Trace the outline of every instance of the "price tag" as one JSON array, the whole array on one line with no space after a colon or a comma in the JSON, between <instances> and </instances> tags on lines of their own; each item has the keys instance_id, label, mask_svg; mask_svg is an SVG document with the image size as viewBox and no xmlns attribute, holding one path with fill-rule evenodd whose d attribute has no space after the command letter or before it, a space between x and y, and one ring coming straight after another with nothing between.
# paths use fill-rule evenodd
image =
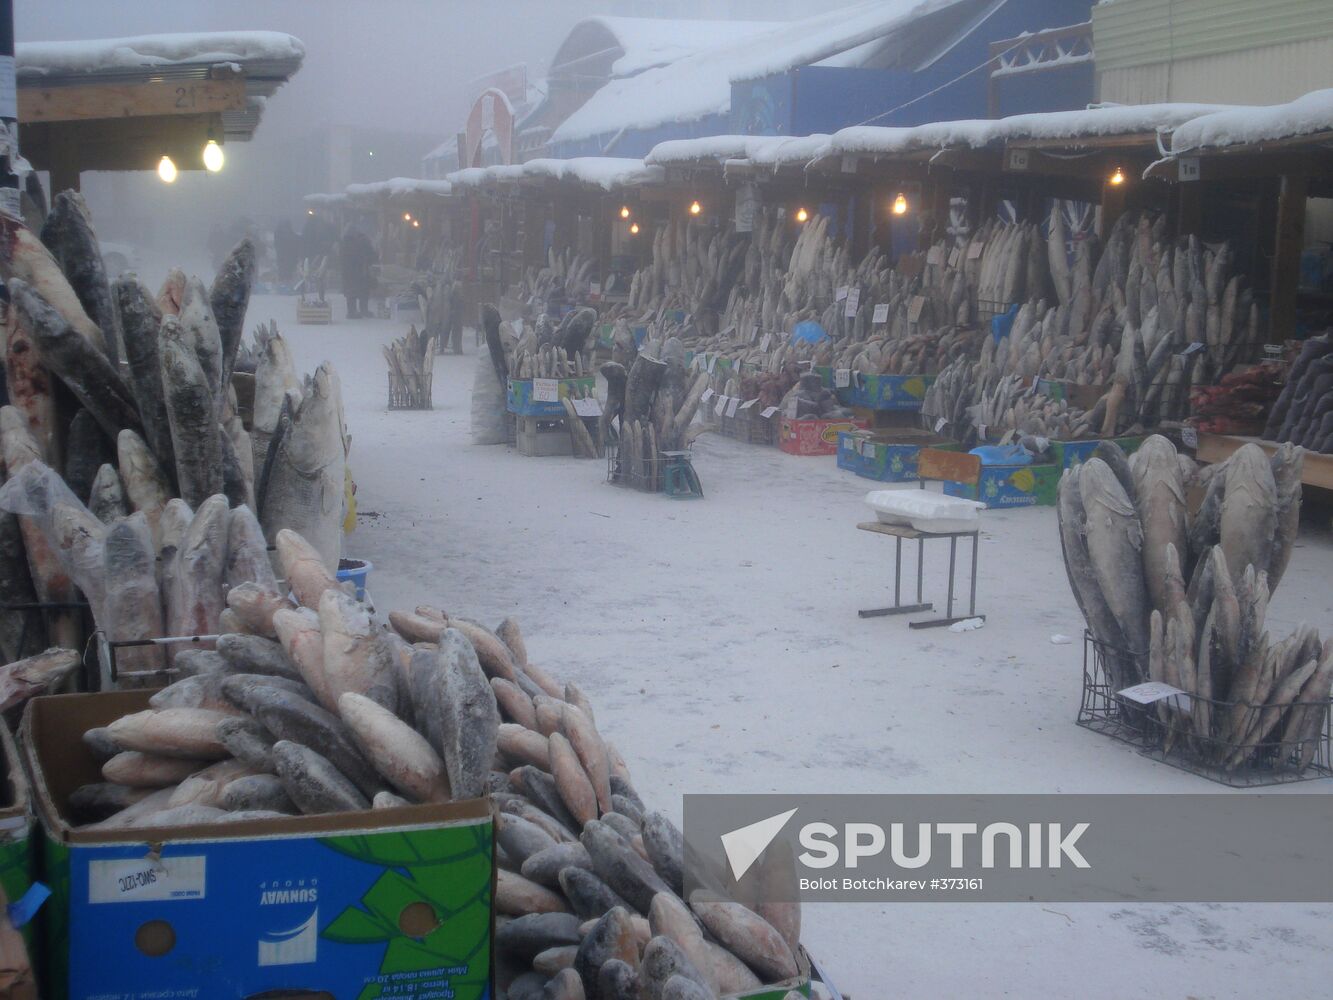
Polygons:
<instances>
[{"instance_id":1,"label":"price tag","mask_svg":"<svg viewBox=\"0 0 1333 1000\"><path fill-rule=\"evenodd\" d=\"M770 406L761 411L761 416L765 419L771 419L779 410L779 406Z\"/></svg>"},{"instance_id":2,"label":"price tag","mask_svg":"<svg viewBox=\"0 0 1333 1000\"><path fill-rule=\"evenodd\" d=\"M839 286L835 293L835 302L845 300L849 293L849 286Z\"/></svg>"},{"instance_id":3,"label":"price tag","mask_svg":"<svg viewBox=\"0 0 1333 1000\"><path fill-rule=\"evenodd\" d=\"M1117 694L1121 697L1142 705L1148 705L1164 699L1187 694L1184 690L1162 682L1152 681L1136 685L1120 690Z\"/></svg>"},{"instance_id":4,"label":"price tag","mask_svg":"<svg viewBox=\"0 0 1333 1000\"><path fill-rule=\"evenodd\" d=\"M873 459L876 457L876 446L874 441L866 439L861 442L861 453L863 457Z\"/></svg>"},{"instance_id":5,"label":"price tag","mask_svg":"<svg viewBox=\"0 0 1333 1000\"><path fill-rule=\"evenodd\" d=\"M922 312L926 303L926 298L920 295L916 295L910 301L908 315L908 322L914 324L918 322Z\"/></svg>"},{"instance_id":6,"label":"price tag","mask_svg":"<svg viewBox=\"0 0 1333 1000\"><path fill-rule=\"evenodd\" d=\"M1199 342L1192 342L1181 354L1182 357L1187 357L1205 349L1206 344Z\"/></svg>"},{"instance_id":7,"label":"price tag","mask_svg":"<svg viewBox=\"0 0 1333 1000\"><path fill-rule=\"evenodd\" d=\"M1192 448L1197 448L1198 442L1197 429L1191 426L1184 426L1181 430L1182 443L1187 447Z\"/></svg>"},{"instance_id":8,"label":"price tag","mask_svg":"<svg viewBox=\"0 0 1333 1000\"><path fill-rule=\"evenodd\" d=\"M729 398L726 410L726 417L735 417L740 402L739 398Z\"/></svg>"},{"instance_id":9,"label":"price tag","mask_svg":"<svg viewBox=\"0 0 1333 1000\"><path fill-rule=\"evenodd\" d=\"M934 426L934 431L938 434L947 425L948 421L946 417L939 417Z\"/></svg>"},{"instance_id":10,"label":"price tag","mask_svg":"<svg viewBox=\"0 0 1333 1000\"><path fill-rule=\"evenodd\" d=\"M727 397L718 394L717 403L714 410L716 416L721 416L723 413L727 403Z\"/></svg>"},{"instance_id":11,"label":"price tag","mask_svg":"<svg viewBox=\"0 0 1333 1000\"><path fill-rule=\"evenodd\" d=\"M715 355L709 358L706 370L710 374L714 373L719 356Z\"/></svg>"},{"instance_id":12,"label":"price tag","mask_svg":"<svg viewBox=\"0 0 1333 1000\"><path fill-rule=\"evenodd\" d=\"M1264 344L1263 349L1266 354L1273 357L1279 357L1283 352L1283 348L1281 344Z\"/></svg>"},{"instance_id":13,"label":"price tag","mask_svg":"<svg viewBox=\"0 0 1333 1000\"><path fill-rule=\"evenodd\" d=\"M961 253L959 248L955 247L950 253L948 259L948 266L952 268L956 267Z\"/></svg>"},{"instance_id":14,"label":"price tag","mask_svg":"<svg viewBox=\"0 0 1333 1000\"><path fill-rule=\"evenodd\" d=\"M748 342L753 343L758 334L759 327L757 323L751 323L749 333L747 340Z\"/></svg>"},{"instance_id":15,"label":"price tag","mask_svg":"<svg viewBox=\"0 0 1333 1000\"><path fill-rule=\"evenodd\" d=\"M706 355L702 353L697 353L693 355L691 362L692 367L703 369L706 362Z\"/></svg>"},{"instance_id":16,"label":"price tag","mask_svg":"<svg viewBox=\"0 0 1333 1000\"><path fill-rule=\"evenodd\" d=\"M546 378L537 378L533 379L532 398L533 402L545 402L554 403L559 401L559 380Z\"/></svg>"},{"instance_id":17,"label":"price tag","mask_svg":"<svg viewBox=\"0 0 1333 1000\"><path fill-rule=\"evenodd\" d=\"M930 247L927 256L927 264L938 266L943 263L944 259L943 250L942 246L937 244Z\"/></svg>"},{"instance_id":18,"label":"price tag","mask_svg":"<svg viewBox=\"0 0 1333 1000\"><path fill-rule=\"evenodd\" d=\"M975 260L980 258L985 249L985 245L984 241L974 241L969 246L967 256L967 260Z\"/></svg>"},{"instance_id":19,"label":"price tag","mask_svg":"<svg viewBox=\"0 0 1333 1000\"><path fill-rule=\"evenodd\" d=\"M846 299L845 318L855 318L859 307L860 287L850 288Z\"/></svg>"},{"instance_id":20,"label":"price tag","mask_svg":"<svg viewBox=\"0 0 1333 1000\"><path fill-rule=\"evenodd\" d=\"M711 399L715 392L710 388L706 388L701 396L701 403L707 403Z\"/></svg>"},{"instance_id":21,"label":"price tag","mask_svg":"<svg viewBox=\"0 0 1333 1000\"><path fill-rule=\"evenodd\" d=\"M751 408L759 401L757 397L741 403L739 409L743 410Z\"/></svg>"},{"instance_id":22,"label":"price tag","mask_svg":"<svg viewBox=\"0 0 1333 1000\"><path fill-rule=\"evenodd\" d=\"M581 417L600 417L602 414L602 409L600 403L596 398L586 398L573 400L573 404L576 414Z\"/></svg>"},{"instance_id":23,"label":"price tag","mask_svg":"<svg viewBox=\"0 0 1333 1000\"><path fill-rule=\"evenodd\" d=\"M593 296L600 296L602 293L602 284L599 282L590 282L590 294Z\"/></svg>"},{"instance_id":24,"label":"price tag","mask_svg":"<svg viewBox=\"0 0 1333 1000\"><path fill-rule=\"evenodd\" d=\"M762 338L760 344L760 350L766 352L768 351L772 342L772 333L765 333Z\"/></svg>"},{"instance_id":25,"label":"price tag","mask_svg":"<svg viewBox=\"0 0 1333 1000\"><path fill-rule=\"evenodd\" d=\"M983 442L986 441L987 435L987 424L977 424L977 431L979 440Z\"/></svg>"},{"instance_id":26,"label":"price tag","mask_svg":"<svg viewBox=\"0 0 1333 1000\"><path fill-rule=\"evenodd\" d=\"M880 325L887 323L889 312L889 303L879 303L875 305L872 320L873 324Z\"/></svg>"},{"instance_id":27,"label":"price tag","mask_svg":"<svg viewBox=\"0 0 1333 1000\"><path fill-rule=\"evenodd\" d=\"M834 383L836 388L845 388L850 386L851 378L851 373L850 369L836 369L834 375Z\"/></svg>"}]
</instances>

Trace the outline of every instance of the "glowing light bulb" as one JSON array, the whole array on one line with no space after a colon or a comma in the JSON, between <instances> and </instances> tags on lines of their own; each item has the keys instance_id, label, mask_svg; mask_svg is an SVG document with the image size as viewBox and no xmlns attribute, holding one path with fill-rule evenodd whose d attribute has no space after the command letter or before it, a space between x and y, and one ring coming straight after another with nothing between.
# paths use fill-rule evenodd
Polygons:
<instances>
[{"instance_id":1,"label":"glowing light bulb","mask_svg":"<svg viewBox=\"0 0 1333 1000\"><path fill-rule=\"evenodd\" d=\"M628 219L632 213L630 209L627 205L620 208L620 217L623 219Z\"/></svg>"},{"instance_id":2,"label":"glowing light bulb","mask_svg":"<svg viewBox=\"0 0 1333 1000\"><path fill-rule=\"evenodd\" d=\"M629 229L630 235L637 235L640 231L639 223L635 222L630 225Z\"/></svg>"},{"instance_id":3,"label":"glowing light bulb","mask_svg":"<svg viewBox=\"0 0 1333 1000\"><path fill-rule=\"evenodd\" d=\"M307 214L311 216L315 215L315 213L313 209L307 209Z\"/></svg>"},{"instance_id":4,"label":"glowing light bulb","mask_svg":"<svg viewBox=\"0 0 1333 1000\"><path fill-rule=\"evenodd\" d=\"M412 221L412 215L408 212L403 213L403 220L407 222Z\"/></svg>"},{"instance_id":5,"label":"glowing light bulb","mask_svg":"<svg viewBox=\"0 0 1333 1000\"><path fill-rule=\"evenodd\" d=\"M1125 176L1121 168L1117 167L1113 175L1109 179L1109 183L1114 186L1119 186L1123 184L1125 180Z\"/></svg>"},{"instance_id":6,"label":"glowing light bulb","mask_svg":"<svg viewBox=\"0 0 1333 1000\"><path fill-rule=\"evenodd\" d=\"M210 138L203 149L203 162L206 169L211 172L217 172L223 169L225 161L225 156L221 147L215 140Z\"/></svg>"},{"instance_id":7,"label":"glowing light bulb","mask_svg":"<svg viewBox=\"0 0 1333 1000\"><path fill-rule=\"evenodd\" d=\"M808 221L809 215L808 211L804 207L800 207L795 214L796 222L803 223Z\"/></svg>"},{"instance_id":8,"label":"glowing light bulb","mask_svg":"<svg viewBox=\"0 0 1333 1000\"><path fill-rule=\"evenodd\" d=\"M413 220L412 223L413 228L419 228L420 225L419 220Z\"/></svg>"},{"instance_id":9,"label":"glowing light bulb","mask_svg":"<svg viewBox=\"0 0 1333 1000\"><path fill-rule=\"evenodd\" d=\"M892 208L893 214L898 215L904 215L908 210L908 203L904 194L900 193L895 198Z\"/></svg>"},{"instance_id":10,"label":"glowing light bulb","mask_svg":"<svg viewBox=\"0 0 1333 1000\"><path fill-rule=\"evenodd\" d=\"M164 155L159 162L157 169L158 175L162 181L169 184L174 182L177 178L178 172L176 166L169 156Z\"/></svg>"},{"instance_id":11,"label":"glowing light bulb","mask_svg":"<svg viewBox=\"0 0 1333 1000\"><path fill-rule=\"evenodd\" d=\"M700 215L702 211L702 207L699 201L694 200L689 207L689 211L691 215L696 216Z\"/></svg>"}]
</instances>

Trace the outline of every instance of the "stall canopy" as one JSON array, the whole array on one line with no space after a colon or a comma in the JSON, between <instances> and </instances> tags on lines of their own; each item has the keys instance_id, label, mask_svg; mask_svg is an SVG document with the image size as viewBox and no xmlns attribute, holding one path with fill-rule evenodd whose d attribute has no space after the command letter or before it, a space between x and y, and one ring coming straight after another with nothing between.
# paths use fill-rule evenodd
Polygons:
<instances>
[{"instance_id":1,"label":"stall canopy","mask_svg":"<svg viewBox=\"0 0 1333 1000\"><path fill-rule=\"evenodd\" d=\"M254 135L266 101L301 67L305 46L290 34L262 31L172 34L94 40L20 43L15 47L20 144L26 158L37 168L50 170L53 190L78 186L78 173L88 170L142 170L155 168L162 156L170 156L179 169L202 169L202 151L206 141L247 141Z\"/></svg>"}]
</instances>

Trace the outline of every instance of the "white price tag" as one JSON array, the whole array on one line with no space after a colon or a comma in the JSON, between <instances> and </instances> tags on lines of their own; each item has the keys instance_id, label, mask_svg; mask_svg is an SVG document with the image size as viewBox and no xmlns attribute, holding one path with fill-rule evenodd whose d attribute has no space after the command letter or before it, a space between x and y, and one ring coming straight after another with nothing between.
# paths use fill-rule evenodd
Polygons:
<instances>
[{"instance_id":1,"label":"white price tag","mask_svg":"<svg viewBox=\"0 0 1333 1000\"><path fill-rule=\"evenodd\" d=\"M839 286L835 293L835 301L842 301L847 298L849 291L849 286Z\"/></svg>"},{"instance_id":2,"label":"white price tag","mask_svg":"<svg viewBox=\"0 0 1333 1000\"><path fill-rule=\"evenodd\" d=\"M1120 690L1117 694L1121 697L1142 705L1147 705L1170 697L1188 694L1181 689L1162 682L1151 681L1136 685Z\"/></svg>"},{"instance_id":3,"label":"white price tag","mask_svg":"<svg viewBox=\"0 0 1333 1000\"><path fill-rule=\"evenodd\" d=\"M845 388L850 386L851 378L851 370L845 369L836 369L834 375L834 383L836 388Z\"/></svg>"},{"instance_id":4,"label":"white price tag","mask_svg":"<svg viewBox=\"0 0 1333 1000\"><path fill-rule=\"evenodd\" d=\"M545 402L552 403L559 402L559 380L546 378L537 378L533 379L532 398L533 402Z\"/></svg>"},{"instance_id":5,"label":"white price tag","mask_svg":"<svg viewBox=\"0 0 1333 1000\"><path fill-rule=\"evenodd\" d=\"M706 371L710 374L714 373L719 356L715 355L709 358Z\"/></svg>"},{"instance_id":6,"label":"white price tag","mask_svg":"<svg viewBox=\"0 0 1333 1000\"><path fill-rule=\"evenodd\" d=\"M1182 357L1188 357L1206 348L1206 344L1201 342L1191 342L1181 354Z\"/></svg>"},{"instance_id":7,"label":"white price tag","mask_svg":"<svg viewBox=\"0 0 1333 1000\"><path fill-rule=\"evenodd\" d=\"M980 257L984 251L985 247L984 241L977 240L971 243L968 249L967 260L975 260Z\"/></svg>"},{"instance_id":8,"label":"white price tag","mask_svg":"<svg viewBox=\"0 0 1333 1000\"><path fill-rule=\"evenodd\" d=\"M600 296L602 292L602 286L600 282L590 282L590 294L593 296Z\"/></svg>"},{"instance_id":9,"label":"white price tag","mask_svg":"<svg viewBox=\"0 0 1333 1000\"><path fill-rule=\"evenodd\" d=\"M910 302L908 313L908 322L914 324L918 322L927 300L924 296L917 295L913 297Z\"/></svg>"},{"instance_id":10,"label":"white price tag","mask_svg":"<svg viewBox=\"0 0 1333 1000\"><path fill-rule=\"evenodd\" d=\"M943 247L938 244L931 246L927 254L927 264L938 266L944 262L944 254Z\"/></svg>"},{"instance_id":11,"label":"white price tag","mask_svg":"<svg viewBox=\"0 0 1333 1000\"><path fill-rule=\"evenodd\" d=\"M716 405L714 411L716 416L721 416L725 409L728 399L725 395L718 395Z\"/></svg>"},{"instance_id":12,"label":"white price tag","mask_svg":"<svg viewBox=\"0 0 1333 1000\"><path fill-rule=\"evenodd\" d=\"M739 398L729 398L726 410L726 417L735 417L740 402Z\"/></svg>"},{"instance_id":13,"label":"white price tag","mask_svg":"<svg viewBox=\"0 0 1333 1000\"><path fill-rule=\"evenodd\" d=\"M872 319L873 324L880 325L887 323L889 314L889 303L878 303L874 308Z\"/></svg>"},{"instance_id":14,"label":"white price tag","mask_svg":"<svg viewBox=\"0 0 1333 1000\"><path fill-rule=\"evenodd\" d=\"M747 338L747 342L753 343L758 334L759 327L757 323L752 323L750 326L749 334Z\"/></svg>"},{"instance_id":15,"label":"white price tag","mask_svg":"<svg viewBox=\"0 0 1333 1000\"><path fill-rule=\"evenodd\" d=\"M748 409L754 406L758 401L758 397L742 402L739 408L742 410Z\"/></svg>"},{"instance_id":16,"label":"white price tag","mask_svg":"<svg viewBox=\"0 0 1333 1000\"><path fill-rule=\"evenodd\" d=\"M174 856L166 858L95 860L89 861L89 904L195 899L204 898L206 893L206 856Z\"/></svg>"},{"instance_id":17,"label":"white price tag","mask_svg":"<svg viewBox=\"0 0 1333 1000\"><path fill-rule=\"evenodd\" d=\"M948 421L946 417L940 417L936 422L934 426L934 430L937 434L947 425Z\"/></svg>"},{"instance_id":18,"label":"white price tag","mask_svg":"<svg viewBox=\"0 0 1333 1000\"><path fill-rule=\"evenodd\" d=\"M1198 437L1196 428L1189 426L1184 426L1181 430L1182 443L1188 448L1198 448Z\"/></svg>"},{"instance_id":19,"label":"white price tag","mask_svg":"<svg viewBox=\"0 0 1333 1000\"><path fill-rule=\"evenodd\" d=\"M861 453L864 458L874 459L876 456L876 445L874 441L866 439L861 442Z\"/></svg>"},{"instance_id":20,"label":"white price tag","mask_svg":"<svg viewBox=\"0 0 1333 1000\"><path fill-rule=\"evenodd\" d=\"M978 424L977 429L978 437L981 442L985 442L987 438L987 424Z\"/></svg>"},{"instance_id":21,"label":"white price tag","mask_svg":"<svg viewBox=\"0 0 1333 1000\"><path fill-rule=\"evenodd\" d=\"M857 314L859 305L860 287L850 288L846 298L845 315L846 318L854 318Z\"/></svg>"},{"instance_id":22,"label":"white price tag","mask_svg":"<svg viewBox=\"0 0 1333 1000\"><path fill-rule=\"evenodd\" d=\"M706 388L701 396L701 403L707 403L711 399L714 394L713 388Z\"/></svg>"},{"instance_id":23,"label":"white price tag","mask_svg":"<svg viewBox=\"0 0 1333 1000\"><path fill-rule=\"evenodd\" d=\"M766 352L768 351L772 342L772 333L765 333L762 338L760 344L760 350Z\"/></svg>"},{"instance_id":24,"label":"white price tag","mask_svg":"<svg viewBox=\"0 0 1333 1000\"><path fill-rule=\"evenodd\" d=\"M600 403L596 398L586 398L573 400L573 404L576 414L581 417L598 417L602 415L602 409Z\"/></svg>"},{"instance_id":25,"label":"white price tag","mask_svg":"<svg viewBox=\"0 0 1333 1000\"><path fill-rule=\"evenodd\" d=\"M770 406L761 411L761 417L768 419L772 418L779 410L779 406Z\"/></svg>"}]
</instances>

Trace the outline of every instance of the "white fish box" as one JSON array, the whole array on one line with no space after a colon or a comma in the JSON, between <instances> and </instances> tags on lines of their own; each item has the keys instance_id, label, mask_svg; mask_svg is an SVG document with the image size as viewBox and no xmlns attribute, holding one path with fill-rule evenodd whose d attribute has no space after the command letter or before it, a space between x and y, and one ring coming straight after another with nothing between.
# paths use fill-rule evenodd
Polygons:
<instances>
[{"instance_id":1,"label":"white fish box","mask_svg":"<svg viewBox=\"0 0 1333 1000\"><path fill-rule=\"evenodd\" d=\"M979 511L986 508L984 503L920 490L882 490L868 493L864 501L874 511L879 523L905 525L926 533L964 532L977 530L979 526Z\"/></svg>"}]
</instances>

